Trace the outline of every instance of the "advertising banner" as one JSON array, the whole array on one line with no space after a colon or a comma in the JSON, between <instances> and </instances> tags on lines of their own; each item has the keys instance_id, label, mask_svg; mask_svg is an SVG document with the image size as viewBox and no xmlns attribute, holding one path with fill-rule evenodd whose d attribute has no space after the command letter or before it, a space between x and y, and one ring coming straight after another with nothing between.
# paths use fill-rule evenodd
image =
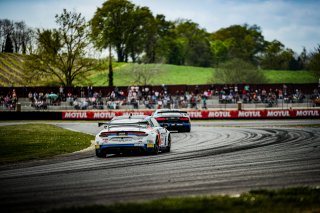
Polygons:
<instances>
[{"instance_id":1,"label":"advertising banner","mask_svg":"<svg viewBox=\"0 0 320 213\"><path fill-rule=\"evenodd\" d=\"M320 109L305 109L283 110L277 110L191 110L187 111L191 119L246 119L258 119L281 118L320 118ZM125 115L127 116L132 115L150 115L154 112L150 110L143 111L68 111L62 112L62 119L65 120L109 120L116 116L120 116Z\"/></svg>"}]
</instances>

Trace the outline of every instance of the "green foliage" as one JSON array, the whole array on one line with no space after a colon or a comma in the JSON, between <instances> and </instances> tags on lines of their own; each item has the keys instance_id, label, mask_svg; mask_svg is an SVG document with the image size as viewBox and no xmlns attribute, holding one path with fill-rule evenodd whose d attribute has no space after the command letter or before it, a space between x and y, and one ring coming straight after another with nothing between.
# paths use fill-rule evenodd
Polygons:
<instances>
[{"instance_id":1,"label":"green foliage","mask_svg":"<svg viewBox=\"0 0 320 213\"><path fill-rule=\"evenodd\" d=\"M220 63L221 63L225 62L228 58L228 52L229 46L228 48L228 43L220 40L214 40L216 41L212 41L210 45L211 45L211 49L213 56L213 60L215 68L216 67L220 65Z\"/></svg>"},{"instance_id":2,"label":"green foliage","mask_svg":"<svg viewBox=\"0 0 320 213\"><path fill-rule=\"evenodd\" d=\"M217 68L215 73L214 74L214 79L219 82L229 84L236 84L249 83L247 84L254 83L252 84L266 83L266 79L263 72L259 70L253 65L240 59L233 59L231 60L226 62L222 64Z\"/></svg>"},{"instance_id":3,"label":"green foliage","mask_svg":"<svg viewBox=\"0 0 320 213\"><path fill-rule=\"evenodd\" d=\"M172 64L193 66L208 67L211 65L212 57L209 40L209 34L205 30L200 28L198 24L195 23L188 20L178 20L175 24L173 31L173 37L168 40L171 44L167 46L169 50L169 54L167 54L167 62Z\"/></svg>"},{"instance_id":4,"label":"green foliage","mask_svg":"<svg viewBox=\"0 0 320 213\"><path fill-rule=\"evenodd\" d=\"M173 26L172 22L169 22L165 20L165 16L163 15L155 15L157 16L151 19L150 19L145 28L146 35L144 48L144 52L145 54L142 59L142 62L147 63L163 63L163 62L166 57L168 51L167 51L170 47L167 42L170 38L172 35L172 30Z\"/></svg>"},{"instance_id":5,"label":"green foliage","mask_svg":"<svg viewBox=\"0 0 320 213\"><path fill-rule=\"evenodd\" d=\"M220 45L215 45L211 46L215 55L215 59L219 61L214 63L216 64L227 56L228 59L238 58L249 62L253 64L257 64L258 60L257 55L263 52L266 42L263 37L261 29L256 25L250 26L246 24L244 25L233 25L227 28L223 28L211 34L211 41L214 42L220 41ZM220 48L223 43L223 48L227 48L227 55L225 50L222 51L218 49L216 51L215 47Z\"/></svg>"},{"instance_id":6,"label":"green foliage","mask_svg":"<svg viewBox=\"0 0 320 213\"><path fill-rule=\"evenodd\" d=\"M257 213L255 212L266 213L272 212L276 213L309 212L318 212L320 209L320 190L317 188L307 188L301 187L299 188L293 188L278 190L260 190L242 194L238 197L222 196L203 196L174 198L165 198L156 200L137 203L121 203L110 205L97 205L81 207L65 208L52 210L51 213L74 212L80 213L84 212L88 212L103 213L101 212L118 213L126 212L135 213L133 212L147 213L151 212L156 213L168 212L172 213L185 212L189 213L198 212L232 212L236 213L238 212Z\"/></svg>"},{"instance_id":7,"label":"green foliage","mask_svg":"<svg viewBox=\"0 0 320 213\"><path fill-rule=\"evenodd\" d=\"M308 68L313 72L316 77L320 79L320 44L310 55L310 62Z\"/></svg>"},{"instance_id":8,"label":"green foliage","mask_svg":"<svg viewBox=\"0 0 320 213\"><path fill-rule=\"evenodd\" d=\"M122 62L125 60L126 44L128 38L129 40L129 36L133 36L131 30L133 18L134 5L130 2L126 0L109 0L102 4L102 8L98 8L95 14L90 23L92 32L91 36L96 47L103 49L108 48L110 45L116 49L118 62ZM135 26L132 27L135 28Z\"/></svg>"},{"instance_id":9,"label":"green foliage","mask_svg":"<svg viewBox=\"0 0 320 213\"><path fill-rule=\"evenodd\" d=\"M261 58L261 67L264 69L286 70L291 69L295 69L294 64L295 60L294 56L294 52L290 49L285 49L285 47L280 41L274 40L268 44Z\"/></svg>"},{"instance_id":10,"label":"green foliage","mask_svg":"<svg viewBox=\"0 0 320 213\"><path fill-rule=\"evenodd\" d=\"M58 79L60 83L66 86L72 86L73 82L77 76L81 75L91 70L93 66L92 60L88 59L85 57L88 45L88 30L86 21L81 15L74 12L68 12L64 9L62 15L56 15L56 22L59 26L59 29L49 30L38 30L38 41L39 45L37 54L33 54L29 55L26 61L25 66L27 73L30 77L31 80L40 80L37 78L54 76Z\"/></svg>"},{"instance_id":11,"label":"green foliage","mask_svg":"<svg viewBox=\"0 0 320 213\"><path fill-rule=\"evenodd\" d=\"M81 150L90 146L91 142L95 137L82 133L74 132L60 128L59 127L47 124L27 124L21 125L0 126L0 164L4 164L35 159L38 159L66 153L69 153Z\"/></svg>"},{"instance_id":12,"label":"green foliage","mask_svg":"<svg viewBox=\"0 0 320 213\"><path fill-rule=\"evenodd\" d=\"M11 36L12 35L8 34L5 41L4 52L11 53L13 53L13 43L11 37Z\"/></svg>"}]
</instances>

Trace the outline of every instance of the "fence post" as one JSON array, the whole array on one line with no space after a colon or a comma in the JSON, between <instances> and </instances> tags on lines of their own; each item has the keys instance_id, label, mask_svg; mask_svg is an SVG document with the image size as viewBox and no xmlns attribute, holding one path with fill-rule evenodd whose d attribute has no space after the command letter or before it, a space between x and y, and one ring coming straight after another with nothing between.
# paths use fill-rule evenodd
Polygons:
<instances>
[{"instance_id":1,"label":"fence post","mask_svg":"<svg viewBox=\"0 0 320 213\"><path fill-rule=\"evenodd\" d=\"M243 102L239 101L238 100L237 105L238 110L242 110L242 103Z\"/></svg>"},{"instance_id":2,"label":"fence post","mask_svg":"<svg viewBox=\"0 0 320 213\"><path fill-rule=\"evenodd\" d=\"M16 107L16 111L19 112L21 112L21 103L17 103Z\"/></svg>"}]
</instances>

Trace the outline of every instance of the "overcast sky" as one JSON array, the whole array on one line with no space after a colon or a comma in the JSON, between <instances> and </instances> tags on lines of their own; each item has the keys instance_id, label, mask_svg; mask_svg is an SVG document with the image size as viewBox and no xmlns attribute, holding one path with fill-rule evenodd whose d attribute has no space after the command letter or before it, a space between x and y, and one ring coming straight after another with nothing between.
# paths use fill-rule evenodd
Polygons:
<instances>
[{"instance_id":1,"label":"overcast sky","mask_svg":"<svg viewBox=\"0 0 320 213\"><path fill-rule=\"evenodd\" d=\"M241 24L257 25L261 27L265 39L269 41L276 39L282 42L287 47L292 49L299 54L305 46L309 52L320 44L320 0L130 0L136 5L149 7L154 14L162 14L166 16L167 20L175 20L179 18L189 19L197 23L203 28L210 32L236 24ZM16 21L24 21L28 26L36 28L52 28L56 27L54 18L55 14L60 14L64 8L72 11L81 12L89 21L93 16L98 6L100 8L105 0L0 0L0 19L8 19Z\"/></svg>"}]
</instances>

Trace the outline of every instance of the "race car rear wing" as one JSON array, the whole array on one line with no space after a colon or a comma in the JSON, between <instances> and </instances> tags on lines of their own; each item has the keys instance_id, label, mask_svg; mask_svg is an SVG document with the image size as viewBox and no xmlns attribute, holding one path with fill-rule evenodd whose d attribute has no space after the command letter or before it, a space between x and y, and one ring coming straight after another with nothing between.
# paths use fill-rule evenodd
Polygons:
<instances>
[{"instance_id":1,"label":"race car rear wing","mask_svg":"<svg viewBox=\"0 0 320 213\"><path fill-rule=\"evenodd\" d=\"M146 121L139 121L141 122L129 123L110 123L112 122L104 123L106 122L102 123L98 123L98 127L103 126L104 126L104 128L116 127L120 127L124 126L129 127L127 126L133 127L137 127L141 128L142 127L147 126L150 124Z\"/></svg>"},{"instance_id":2,"label":"race car rear wing","mask_svg":"<svg viewBox=\"0 0 320 213\"><path fill-rule=\"evenodd\" d=\"M158 114L167 113L174 113L187 114L187 112L185 111L181 111L175 110L177 111L171 110L167 110L169 111L159 111Z\"/></svg>"}]
</instances>

